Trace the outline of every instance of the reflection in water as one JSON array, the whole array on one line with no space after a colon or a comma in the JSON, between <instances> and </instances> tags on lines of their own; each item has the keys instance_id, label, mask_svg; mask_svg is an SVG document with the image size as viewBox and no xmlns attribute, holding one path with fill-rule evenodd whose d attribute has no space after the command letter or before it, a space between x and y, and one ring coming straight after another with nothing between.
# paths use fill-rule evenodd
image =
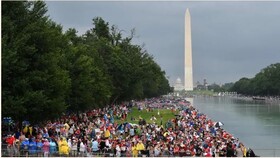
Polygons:
<instances>
[{"instance_id":1,"label":"reflection in water","mask_svg":"<svg viewBox=\"0 0 280 158\"><path fill-rule=\"evenodd\" d=\"M280 157L280 103L267 103L263 101L243 100L235 98L223 97L195 97L193 101L194 103L193 105L201 112L206 114L215 121L221 121L225 123L223 128L237 137L246 145L256 150L256 153L263 156L276 156L277 152ZM279 151L274 151L275 153L269 153L262 150L257 150L258 149L279 149Z\"/></svg>"}]
</instances>

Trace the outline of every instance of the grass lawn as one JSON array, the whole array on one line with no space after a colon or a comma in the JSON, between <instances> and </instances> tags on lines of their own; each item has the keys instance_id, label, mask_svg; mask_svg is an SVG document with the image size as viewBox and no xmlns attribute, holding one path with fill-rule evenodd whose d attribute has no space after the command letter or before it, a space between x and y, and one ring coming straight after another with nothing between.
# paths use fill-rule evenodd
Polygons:
<instances>
[{"instance_id":1,"label":"grass lawn","mask_svg":"<svg viewBox=\"0 0 280 158\"><path fill-rule=\"evenodd\" d=\"M125 120L123 121L115 118L115 120L117 123L130 122L128 123L138 124L139 120L139 116L141 116L141 118L145 119L147 123L152 123L152 121L150 120L153 114L155 116L157 120L155 121L159 126L160 124L160 115L162 115L163 121L163 127L169 119L172 119L176 117L175 114L178 114L178 111L177 111L173 113L172 112L170 109L160 109L158 110L156 109L150 112L146 111L147 110L137 111L139 110L135 107L133 107L132 110L132 112L128 113L127 120ZM135 119L135 121L131 121L131 117L134 117ZM158 111L161 114L159 115L158 116Z\"/></svg>"},{"instance_id":2,"label":"grass lawn","mask_svg":"<svg viewBox=\"0 0 280 158\"><path fill-rule=\"evenodd\" d=\"M210 90L195 90L191 92L190 93L190 94L195 95L204 95L213 96L214 94L214 92Z\"/></svg>"}]
</instances>

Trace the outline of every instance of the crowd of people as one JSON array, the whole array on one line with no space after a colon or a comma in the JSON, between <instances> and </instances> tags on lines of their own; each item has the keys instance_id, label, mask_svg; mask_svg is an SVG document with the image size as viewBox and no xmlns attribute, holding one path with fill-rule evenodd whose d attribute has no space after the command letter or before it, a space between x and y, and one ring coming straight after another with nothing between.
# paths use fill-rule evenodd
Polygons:
<instances>
[{"instance_id":1,"label":"crowd of people","mask_svg":"<svg viewBox=\"0 0 280 158\"><path fill-rule=\"evenodd\" d=\"M170 156L188 156L219 157L223 156L232 157L242 157L248 156L247 148L236 138L218 125L204 114L201 113L188 102L184 100L176 100L172 106L172 110L179 112L173 119L163 125L162 116L151 116L152 120L161 119L160 123L148 123L140 117L139 124L131 124L127 116L131 111L133 106L137 106L138 110L153 110L153 108L166 108L166 101L156 99L152 99L153 107L148 105L152 105L151 100L147 101L125 103L121 105L115 105L89 111L84 113L65 115L54 121L49 121L42 127L27 125L23 128L19 128L15 133L6 137L4 141L7 145L7 156L38 156L42 157L55 156L70 156L75 157L92 156L96 155L103 156L130 157L136 157L145 156L149 157ZM115 119L122 120L126 123L116 123ZM251 157L253 153L249 153ZM154 106L155 102L157 106Z\"/></svg>"}]
</instances>

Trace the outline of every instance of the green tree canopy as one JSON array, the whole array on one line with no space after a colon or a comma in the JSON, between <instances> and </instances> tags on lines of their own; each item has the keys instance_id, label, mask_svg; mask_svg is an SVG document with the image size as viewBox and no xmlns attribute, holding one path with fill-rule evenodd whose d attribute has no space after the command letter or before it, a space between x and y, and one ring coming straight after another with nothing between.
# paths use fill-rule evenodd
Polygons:
<instances>
[{"instance_id":1,"label":"green tree canopy","mask_svg":"<svg viewBox=\"0 0 280 158\"><path fill-rule=\"evenodd\" d=\"M272 64L269 66L265 68L255 75L255 77L251 79L245 78L240 79L240 80L235 83L231 90L237 92L241 94L250 95L270 96L279 96L280 94L280 85L279 81L280 75L280 63L275 63L277 64Z\"/></svg>"},{"instance_id":2,"label":"green tree canopy","mask_svg":"<svg viewBox=\"0 0 280 158\"><path fill-rule=\"evenodd\" d=\"M4 20L2 22L2 45L2 86L2 114L5 116L12 116L19 120L27 119L34 122L38 122L42 120L54 118L60 115L68 107L65 103L65 97L69 91L70 83L68 71L64 70L62 65L65 54L65 47L67 43L62 33L62 27L56 24L45 16L47 9L44 2L39 1L33 2L2 2L2 16ZM47 113L47 115L42 115L42 113Z\"/></svg>"},{"instance_id":3,"label":"green tree canopy","mask_svg":"<svg viewBox=\"0 0 280 158\"><path fill-rule=\"evenodd\" d=\"M131 43L135 33L135 29L131 30L131 35L124 37L119 29L114 25L110 26L108 22L104 21L101 17L94 18L92 28L82 35L77 35L77 32L73 27L64 32L61 26L57 24L46 16L47 10L46 4L42 1L20 1L16 2L2 1L2 99L2 116L10 116L19 121L26 120L36 123L55 118L67 111L74 112L84 111L92 108L105 106L112 103L158 96L170 92L170 87L164 72L143 47Z\"/></svg>"}]
</instances>

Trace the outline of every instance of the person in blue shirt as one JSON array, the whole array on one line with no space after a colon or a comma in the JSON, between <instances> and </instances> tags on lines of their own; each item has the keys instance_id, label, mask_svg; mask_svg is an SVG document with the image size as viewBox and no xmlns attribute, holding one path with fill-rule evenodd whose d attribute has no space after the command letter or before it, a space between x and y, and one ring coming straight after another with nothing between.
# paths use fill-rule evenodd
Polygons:
<instances>
[{"instance_id":1,"label":"person in blue shirt","mask_svg":"<svg viewBox=\"0 0 280 158\"><path fill-rule=\"evenodd\" d=\"M29 143L29 139L27 138L25 138L24 142L23 140L20 146L21 151L24 151L21 153L24 153L28 158L28 153Z\"/></svg>"},{"instance_id":2,"label":"person in blue shirt","mask_svg":"<svg viewBox=\"0 0 280 158\"><path fill-rule=\"evenodd\" d=\"M99 151L99 145L97 141L98 140L94 140L92 143L92 150L95 154L96 153Z\"/></svg>"},{"instance_id":3,"label":"person in blue shirt","mask_svg":"<svg viewBox=\"0 0 280 158\"><path fill-rule=\"evenodd\" d=\"M35 138L32 138L29 144L29 149L28 147L29 154L33 155L36 154L36 149L37 147L36 143Z\"/></svg>"},{"instance_id":4,"label":"person in blue shirt","mask_svg":"<svg viewBox=\"0 0 280 158\"><path fill-rule=\"evenodd\" d=\"M104 120L107 122L108 119L107 114L104 114Z\"/></svg>"},{"instance_id":5,"label":"person in blue shirt","mask_svg":"<svg viewBox=\"0 0 280 158\"><path fill-rule=\"evenodd\" d=\"M131 127L129 131L129 135L133 137L135 135L135 131L133 127Z\"/></svg>"},{"instance_id":6,"label":"person in blue shirt","mask_svg":"<svg viewBox=\"0 0 280 158\"><path fill-rule=\"evenodd\" d=\"M122 125L119 125L118 129L120 133L124 133L124 124L120 124Z\"/></svg>"},{"instance_id":7,"label":"person in blue shirt","mask_svg":"<svg viewBox=\"0 0 280 158\"><path fill-rule=\"evenodd\" d=\"M216 136L216 130L212 127L210 127L210 131L213 136Z\"/></svg>"},{"instance_id":8,"label":"person in blue shirt","mask_svg":"<svg viewBox=\"0 0 280 158\"><path fill-rule=\"evenodd\" d=\"M95 129L93 127L90 137L91 135L91 139L95 138L96 134L95 133Z\"/></svg>"},{"instance_id":9,"label":"person in blue shirt","mask_svg":"<svg viewBox=\"0 0 280 158\"><path fill-rule=\"evenodd\" d=\"M113 114L113 110L111 108L109 111L109 114L112 118Z\"/></svg>"},{"instance_id":10,"label":"person in blue shirt","mask_svg":"<svg viewBox=\"0 0 280 158\"><path fill-rule=\"evenodd\" d=\"M18 128L17 131L15 134L15 138L18 139L19 139L19 137L21 134L20 130Z\"/></svg>"},{"instance_id":11,"label":"person in blue shirt","mask_svg":"<svg viewBox=\"0 0 280 158\"><path fill-rule=\"evenodd\" d=\"M50 154L55 154L57 150L56 149L56 144L51 138L50 141Z\"/></svg>"},{"instance_id":12,"label":"person in blue shirt","mask_svg":"<svg viewBox=\"0 0 280 158\"><path fill-rule=\"evenodd\" d=\"M114 124L114 118L112 114L110 118L110 123Z\"/></svg>"},{"instance_id":13,"label":"person in blue shirt","mask_svg":"<svg viewBox=\"0 0 280 158\"><path fill-rule=\"evenodd\" d=\"M48 132L44 131L43 136L45 138L49 138L49 136Z\"/></svg>"},{"instance_id":14,"label":"person in blue shirt","mask_svg":"<svg viewBox=\"0 0 280 158\"><path fill-rule=\"evenodd\" d=\"M38 156L40 156L41 158L43 151L42 153L42 148L43 144L41 140L39 140L36 145L38 146L36 148Z\"/></svg>"}]
</instances>

